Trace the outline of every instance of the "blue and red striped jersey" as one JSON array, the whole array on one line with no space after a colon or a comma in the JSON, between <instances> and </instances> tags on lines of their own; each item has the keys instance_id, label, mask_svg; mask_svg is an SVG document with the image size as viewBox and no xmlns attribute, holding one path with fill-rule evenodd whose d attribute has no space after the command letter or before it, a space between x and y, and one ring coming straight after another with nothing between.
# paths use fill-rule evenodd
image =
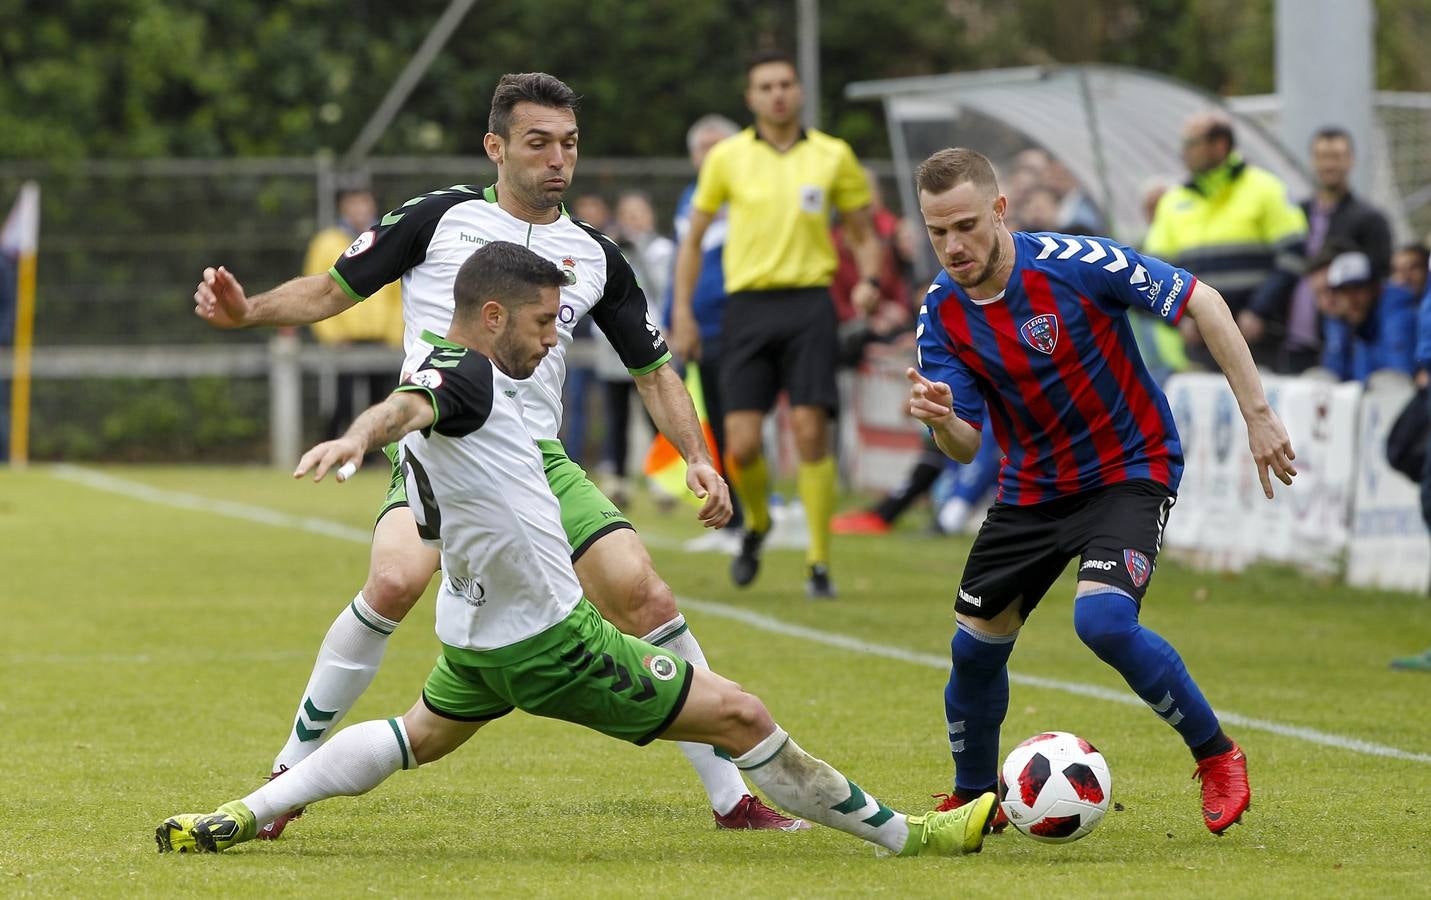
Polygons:
<instances>
[{"instance_id":1,"label":"blue and red striped jersey","mask_svg":"<svg viewBox=\"0 0 1431 900\"><path fill-rule=\"evenodd\" d=\"M1013 505L1029 505L1129 479L1150 479L1176 492L1183 466L1182 449L1167 398L1149 373L1137 348L1126 310L1135 306L1176 324L1196 283L1192 274L1110 240L1049 233L1014 233L1014 267L1003 295L993 300L976 302L943 271L931 285L919 314L917 363L924 377L950 385L955 415L977 429L982 427L986 406L1003 456L998 499Z\"/></svg>"}]
</instances>

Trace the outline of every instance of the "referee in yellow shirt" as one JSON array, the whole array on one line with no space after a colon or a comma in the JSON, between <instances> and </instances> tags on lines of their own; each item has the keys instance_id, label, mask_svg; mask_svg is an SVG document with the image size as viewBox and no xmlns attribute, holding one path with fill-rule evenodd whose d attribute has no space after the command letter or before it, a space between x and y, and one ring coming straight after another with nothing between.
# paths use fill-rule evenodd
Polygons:
<instances>
[{"instance_id":1,"label":"referee in yellow shirt","mask_svg":"<svg viewBox=\"0 0 1431 900\"><path fill-rule=\"evenodd\" d=\"M332 347L379 344L401 349L403 342L403 323L400 285L394 281L341 314L313 324L311 329L319 344ZM337 201L339 223L318 232L311 238L305 254L303 275L325 273L361 233L374 226L377 220L377 204L372 192L359 188L339 190ZM325 423L325 434L331 438L342 434L359 411L387 396L396 382L392 371L365 373L344 372L337 375L336 398ZM360 380L367 384L367 401L354 404L356 387Z\"/></svg>"},{"instance_id":2,"label":"referee in yellow shirt","mask_svg":"<svg viewBox=\"0 0 1431 900\"><path fill-rule=\"evenodd\" d=\"M689 229L677 252L673 318L675 350L687 361L700 359L700 336L690 303L700 271L702 238L722 205L728 206L728 232L722 261L729 300L722 321L720 380L726 407L725 424L728 475L747 512L741 551L731 564L731 578L738 587L750 584L758 573L760 550L770 526L768 505L769 477L761 446L762 423L781 390L787 391L799 464L798 489L808 520L807 593L812 598L834 598L829 568L830 522L835 501L836 471L830 448L830 416L839 409L836 379L836 318L829 290L838 262L830 234L830 209L838 210L862 277L851 298L865 314L878 302L881 249L872 225L868 183L849 145L833 136L800 127L803 91L794 63L785 54L765 53L753 58L747 69L746 101L755 125L715 145L700 168Z\"/></svg>"}]
</instances>

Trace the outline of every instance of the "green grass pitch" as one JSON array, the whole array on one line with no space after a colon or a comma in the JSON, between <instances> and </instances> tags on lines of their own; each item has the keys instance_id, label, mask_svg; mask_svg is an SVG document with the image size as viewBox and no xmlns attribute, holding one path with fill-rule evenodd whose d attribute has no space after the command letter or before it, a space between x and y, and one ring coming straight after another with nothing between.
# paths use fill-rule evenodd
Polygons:
<instances>
[{"instance_id":1,"label":"green grass pitch","mask_svg":"<svg viewBox=\"0 0 1431 900\"><path fill-rule=\"evenodd\" d=\"M1431 605L1426 598L1348 589L1268 567L1230 578L1161 565L1143 619L1174 642L1215 707L1244 724L1227 726L1248 753L1255 803L1242 824L1219 840L1203 828L1191 761L1175 734L1143 707L1015 682L1003 748L1043 729L1069 730L1090 739L1108 757L1117 807L1092 836L1070 845L1043 846L1011 832L989 838L983 855L961 859L877 860L867 845L830 830L790 834L716 832L695 778L673 746L638 749L574 727L515 714L491 726L460 751L420 771L400 773L369 795L317 804L276 844L251 843L219 856L157 856L151 833L167 814L208 810L257 786L283 739L324 630L361 584L368 556L363 537L383 490L384 473L365 470L347 485L297 483L263 468L99 468L111 490L44 466L0 474L0 710L5 750L0 767L0 894L49 896L210 895L665 897L756 897L1425 896L1431 887L1431 676L1388 670L1387 659L1431 645ZM663 517L643 505L634 514L715 669L756 691L798 741L897 810L925 810L951 777L941 706L953 595L969 541L926 537L914 522L890 536L836 539L833 571L842 596L831 604L805 600L798 552L770 551L758 583L743 593L728 586L724 558L678 550L698 529L686 511ZM1071 633L1071 571L1027 624L1011 663L1015 675L1127 690ZM400 714L414 701L436 652L430 600L421 603L391 641L384 667L348 722ZM1329 745L1324 734L1403 751L1403 759ZM906 658L870 652L870 644L905 652ZM868 646L833 647L842 636Z\"/></svg>"}]
</instances>

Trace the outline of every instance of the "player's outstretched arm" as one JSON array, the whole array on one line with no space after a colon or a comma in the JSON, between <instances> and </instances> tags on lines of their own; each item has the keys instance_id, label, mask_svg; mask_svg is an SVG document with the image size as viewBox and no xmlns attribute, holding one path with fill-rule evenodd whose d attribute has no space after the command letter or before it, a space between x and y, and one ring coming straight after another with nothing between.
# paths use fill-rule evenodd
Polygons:
<instances>
[{"instance_id":1,"label":"player's outstretched arm","mask_svg":"<svg viewBox=\"0 0 1431 900\"><path fill-rule=\"evenodd\" d=\"M1295 454L1284 426L1267 401L1250 351L1221 294L1204 282L1198 281L1185 307L1185 314L1193 318L1209 350L1228 380L1248 429L1249 444L1265 496L1270 499L1273 495L1271 475L1290 486L1297 471L1292 464Z\"/></svg>"},{"instance_id":2,"label":"player's outstretched arm","mask_svg":"<svg viewBox=\"0 0 1431 900\"><path fill-rule=\"evenodd\" d=\"M963 464L969 464L978 452L981 442L981 432L954 415L952 390L947 383L930 381L912 367L907 369L906 375L911 384L909 414L930 428L936 444L944 454Z\"/></svg>"},{"instance_id":3,"label":"player's outstretched arm","mask_svg":"<svg viewBox=\"0 0 1431 900\"><path fill-rule=\"evenodd\" d=\"M716 470L710 457L702 428L685 385L668 362L648 373L634 377L644 404L658 428L681 454L687 463L686 479L688 488L704 502L698 514L699 521L707 528L718 528L727 524L733 513L728 485Z\"/></svg>"},{"instance_id":4,"label":"player's outstretched arm","mask_svg":"<svg viewBox=\"0 0 1431 900\"><path fill-rule=\"evenodd\" d=\"M195 314L217 327L227 329L261 325L276 326L306 325L328 318L351 307L354 302L328 273L323 273L295 278L271 290L252 297L247 297L241 283L223 266L206 268L194 294Z\"/></svg>"},{"instance_id":5,"label":"player's outstretched arm","mask_svg":"<svg viewBox=\"0 0 1431 900\"><path fill-rule=\"evenodd\" d=\"M330 469L338 468L338 481L344 481L360 467L365 454L395 441L409 433L432 425L436 418L431 400L425 394L403 391L394 393L385 400L361 413L342 437L316 445L302 456L293 474L297 479L313 470L315 482L321 481Z\"/></svg>"}]
</instances>

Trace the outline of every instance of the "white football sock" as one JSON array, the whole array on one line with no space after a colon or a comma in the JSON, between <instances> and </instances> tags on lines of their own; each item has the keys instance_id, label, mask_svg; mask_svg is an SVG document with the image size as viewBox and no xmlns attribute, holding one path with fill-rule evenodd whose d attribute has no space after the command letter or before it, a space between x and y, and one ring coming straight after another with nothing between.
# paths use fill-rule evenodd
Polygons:
<instances>
[{"instance_id":1,"label":"white football sock","mask_svg":"<svg viewBox=\"0 0 1431 900\"><path fill-rule=\"evenodd\" d=\"M716 754L715 749L709 745L689 742L677 742L678 747L690 762L702 783L714 811L722 815L728 814L749 791L736 766ZM657 628L643 638L647 642L668 650L695 665L709 669L704 654L682 615L678 613L674 619Z\"/></svg>"},{"instance_id":2,"label":"white football sock","mask_svg":"<svg viewBox=\"0 0 1431 900\"><path fill-rule=\"evenodd\" d=\"M342 730L305 759L242 800L260 824L266 824L285 812L334 796L354 796L365 793L399 770L418 767L401 718L363 722Z\"/></svg>"},{"instance_id":3,"label":"white football sock","mask_svg":"<svg viewBox=\"0 0 1431 900\"><path fill-rule=\"evenodd\" d=\"M773 733L746 753L734 759L734 763L775 802L789 813L844 831L897 853L904 848L909 832L906 816L885 806L827 763L806 753L777 725Z\"/></svg>"},{"instance_id":4,"label":"white football sock","mask_svg":"<svg viewBox=\"0 0 1431 900\"><path fill-rule=\"evenodd\" d=\"M330 734L374 679L390 636L399 623L374 612L360 591L350 605L339 614L325 636L286 744L275 759L273 771L293 767L317 749L324 737Z\"/></svg>"}]
</instances>

